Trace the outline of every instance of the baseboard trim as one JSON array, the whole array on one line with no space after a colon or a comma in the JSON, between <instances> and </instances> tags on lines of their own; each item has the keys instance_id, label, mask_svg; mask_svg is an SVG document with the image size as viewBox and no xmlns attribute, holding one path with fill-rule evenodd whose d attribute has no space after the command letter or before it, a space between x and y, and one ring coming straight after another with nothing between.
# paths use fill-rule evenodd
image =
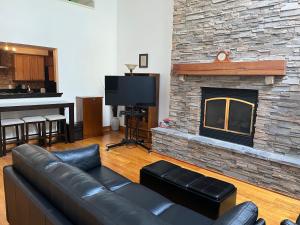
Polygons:
<instances>
[{"instance_id":1,"label":"baseboard trim","mask_svg":"<svg viewBox=\"0 0 300 225\"><path fill-rule=\"evenodd\" d=\"M112 131L111 126L104 126L103 129L103 133L107 133ZM125 127L124 126L120 126L119 132L124 133L125 133Z\"/></svg>"}]
</instances>

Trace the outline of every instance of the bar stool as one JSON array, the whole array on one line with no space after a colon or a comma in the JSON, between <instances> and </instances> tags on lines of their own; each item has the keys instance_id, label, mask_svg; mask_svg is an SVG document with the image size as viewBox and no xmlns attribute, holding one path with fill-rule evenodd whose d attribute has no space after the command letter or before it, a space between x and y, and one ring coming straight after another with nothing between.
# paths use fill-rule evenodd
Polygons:
<instances>
[{"instance_id":1,"label":"bar stool","mask_svg":"<svg viewBox=\"0 0 300 225\"><path fill-rule=\"evenodd\" d=\"M28 143L29 141L29 136L32 136L37 135L40 143L41 144L43 140L43 144L46 145L46 120L44 117L40 116L35 116L31 117L25 117L21 119L25 122L25 142ZM29 134L29 129L30 125L34 125L35 129L37 133L35 134Z\"/></svg>"},{"instance_id":2,"label":"bar stool","mask_svg":"<svg viewBox=\"0 0 300 225\"><path fill-rule=\"evenodd\" d=\"M16 143L17 145L25 143L24 142L24 121L20 119L3 119L1 120L2 138L2 151L3 155L6 155L6 150L7 152L6 146L6 142L7 140L11 140L16 138ZM15 127L16 137L10 138L6 138L6 128L10 127ZM21 129L21 138L20 140L19 126Z\"/></svg>"},{"instance_id":3,"label":"bar stool","mask_svg":"<svg viewBox=\"0 0 300 225\"><path fill-rule=\"evenodd\" d=\"M45 116L46 119L49 123L49 140L48 144L50 147L52 143L52 139L54 133L57 137L62 136L64 137L65 141L66 144L67 142L67 130L66 117L63 115L49 115ZM53 130L53 124L56 123L57 125L57 130L55 133ZM59 127L60 123L63 127L63 131L65 132L61 132L60 125Z\"/></svg>"}]
</instances>

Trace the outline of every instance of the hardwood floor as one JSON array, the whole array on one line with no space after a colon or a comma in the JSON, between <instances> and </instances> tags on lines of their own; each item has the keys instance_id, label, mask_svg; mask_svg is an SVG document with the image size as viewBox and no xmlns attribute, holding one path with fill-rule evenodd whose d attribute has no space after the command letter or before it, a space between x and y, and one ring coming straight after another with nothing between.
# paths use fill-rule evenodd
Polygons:
<instances>
[{"instance_id":1,"label":"hardwood floor","mask_svg":"<svg viewBox=\"0 0 300 225\"><path fill-rule=\"evenodd\" d=\"M139 182L139 170L143 166L162 159L175 163L181 166L201 173L210 176L232 183L238 188L237 202L252 201L256 203L259 208L259 216L265 219L268 225L279 225L281 220L288 218L294 221L300 212L300 200L293 199L280 194L245 183L201 168L164 156L158 154L153 152L149 154L143 149L136 147L123 147L109 151L111 152L104 151L106 144L119 142L121 136L116 133L110 133L101 137L93 138L70 144L65 144L61 143L54 145L48 150L60 150L85 146L97 143L101 145L101 153L102 163L106 166L136 182ZM0 225L8 225L5 218L5 208L2 167L11 164L11 154L8 155L0 159L0 164L1 170L0 174L1 178L0 183Z\"/></svg>"}]
</instances>

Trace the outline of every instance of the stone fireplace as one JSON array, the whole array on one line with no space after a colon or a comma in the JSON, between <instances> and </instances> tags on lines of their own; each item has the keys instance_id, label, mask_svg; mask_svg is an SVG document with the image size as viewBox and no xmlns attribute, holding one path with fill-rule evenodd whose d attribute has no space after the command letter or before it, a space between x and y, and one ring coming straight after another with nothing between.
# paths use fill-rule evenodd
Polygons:
<instances>
[{"instance_id":1,"label":"stone fireplace","mask_svg":"<svg viewBox=\"0 0 300 225\"><path fill-rule=\"evenodd\" d=\"M300 7L297 2L287 2L283 0L273 1L255 1L251 0L235 1L217 1L175 0L172 62L173 70L171 78L170 101L170 117L175 121L176 125L170 129L157 128L153 130L153 149L159 152L213 171L289 195L300 199L300 61L300 26L293 22L300 19ZM244 65L228 68L228 74L219 73L225 64L215 64L214 73L204 63L212 64L220 50L227 50L231 53L230 58L236 62L249 62L249 70L245 69ZM253 67L252 62L259 62L263 60L282 60L286 61L284 76L271 76L266 80L267 70L261 69L269 63L260 63ZM276 71L276 66L270 65L268 71ZM236 107L241 115L232 118L237 113ZM208 112L214 119L206 117ZM199 70L198 63L204 69ZM180 66L188 63L189 67ZM181 68L181 73L176 73Z\"/></svg>"}]
</instances>

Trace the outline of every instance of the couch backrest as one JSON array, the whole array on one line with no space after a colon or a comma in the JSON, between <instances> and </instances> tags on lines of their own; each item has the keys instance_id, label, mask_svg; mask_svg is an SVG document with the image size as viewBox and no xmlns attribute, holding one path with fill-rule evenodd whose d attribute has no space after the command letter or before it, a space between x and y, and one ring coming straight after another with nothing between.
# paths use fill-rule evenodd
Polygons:
<instances>
[{"instance_id":1,"label":"couch backrest","mask_svg":"<svg viewBox=\"0 0 300 225\"><path fill-rule=\"evenodd\" d=\"M87 171L93 169L93 168L101 166L101 162L99 150L99 146L98 144L94 144L89 146L78 149L66 150L62 152L62 151L53 152L54 155L64 162L71 165L76 167L84 171Z\"/></svg>"},{"instance_id":2,"label":"couch backrest","mask_svg":"<svg viewBox=\"0 0 300 225\"><path fill-rule=\"evenodd\" d=\"M154 225L167 224L149 212L116 194L108 190L101 184L93 178L81 170L72 166L61 162L58 158L42 148L31 145L23 145L14 149L12 154L13 160L13 167L21 174L47 198L57 208L73 223L76 225L86 224L91 225Z\"/></svg>"}]
</instances>

